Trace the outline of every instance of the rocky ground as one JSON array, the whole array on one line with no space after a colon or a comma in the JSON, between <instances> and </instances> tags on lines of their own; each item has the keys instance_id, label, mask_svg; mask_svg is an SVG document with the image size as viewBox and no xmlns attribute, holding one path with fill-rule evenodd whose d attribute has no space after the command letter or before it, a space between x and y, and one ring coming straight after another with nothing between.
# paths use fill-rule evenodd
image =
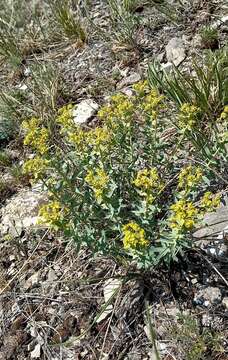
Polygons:
<instances>
[{"instance_id":1,"label":"rocky ground","mask_svg":"<svg viewBox=\"0 0 228 360\"><path fill-rule=\"evenodd\" d=\"M0 359L82 359L167 360L228 359L228 283L227 276L228 264L227 255L228 233L228 205L226 199L217 212L206 216L207 227L198 230L193 237L199 249L187 252L178 264L174 264L170 269L161 268L142 273L119 266L114 260L99 257L93 258L86 248L77 253L74 245L56 233L36 223L39 205L46 201L46 195L38 185L31 187L28 180L19 172L24 156L19 133L8 140L1 140L1 148L9 153L9 164L3 167L0 160L1 186L0 261ZM188 67L192 56L201 54L204 47L200 34L200 27L209 24L219 30L219 40L216 47L226 46L228 29L228 4L221 0L206 1L194 0L185 2L170 0L168 13L158 8L158 2L140 2L135 11L142 20L135 36L137 40L135 47L120 46L115 40L115 29L110 29L108 6L105 1L92 1L90 12L94 27L85 45L80 47L76 44L68 43L50 46L37 52L28 52L17 72L13 71L3 63L1 71L1 91L20 88L30 105L44 96L45 88L41 85L34 101L32 90L34 84L31 75L31 69L35 61L56 68L60 85L56 94L56 103L60 106L71 101L80 104L74 117L80 121L95 121L96 111L110 94L118 90L126 94L131 94L131 85L145 77L148 65L153 58L160 61L163 68L170 69L173 63L177 66ZM103 33L97 31L98 24Z\"/></svg>"}]
</instances>

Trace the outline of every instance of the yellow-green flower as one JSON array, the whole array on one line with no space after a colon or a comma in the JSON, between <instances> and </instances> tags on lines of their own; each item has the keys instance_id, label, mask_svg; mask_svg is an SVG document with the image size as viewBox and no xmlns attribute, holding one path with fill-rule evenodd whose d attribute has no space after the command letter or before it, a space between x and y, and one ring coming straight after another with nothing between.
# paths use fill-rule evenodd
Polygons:
<instances>
[{"instance_id":1,"label":"yellow-green flower","mask_svg":"<svg viewBox=\"0 0 228 360\"><path fill-rule=\"evenodd\" d=\"M23 166L23 171L25 174L32 175L35 181L36 181L43 178L45 176L49 161L40 157L41 156L37 156L33 158L26 161Z\"/></svg>"},{"instance_id":2,"label":"yellow-green flower","mask_svg":"<svg viewBox=\"0 0 228 360\"><path fill-rule=\"evenodd\" d=\"M39 223L45 223L52 226L54 225L61 220L63 215L62 212L62 208L61 203L55 200L50 202L49 203L42 206L41 207L39 210Z\"/></svg>"},{"instance_id":3,"label":"yellow-green flower","mask_svg":"<svg viewBox=\"0 0 228 360\"><path fill-rule=\"evenodd\" d=\"M75 146L76 146L79 151L84 151L87 145L87 132L80 128L81 127L76 127L72 132L70 131L67 136L70 143L71 143Z\"/></svg>"},{"instance_id":4,"label":"yellow-green flower","mask_svg":"<svg viewBox=\"0 0 228 360\"><path fill-rule=\"evenodd\" d=\"M109 119L109 120L113 118L114 114L112 106L110 104L102 106L100 110L99 110L97 114L100 119L103 120Z\"/></svg>"},{"instance_id":5,"label":"yellow-green flower","mask_svg":"<svg viewBox=\"0 0 228 360\"><path fill-rule=\"evenodd\" d=\"M146 197L147 202L152 202L157 194L163 190L164 186L164 185L160 178L160 177L156 168L152 168L150 169L143 169L138 171L136 178L133 182L133 183L136 187L140 189L140 193L141 195Z\"/></svg>"},{"instance_id":6,"label":"yellow-green flower","mask_svg":"<svg viewBox=\"0 0 228 360\"><path fill-rule=\"evenodd\" d=\"M149 242L145 237L145 230L140 227L137 223L133 222L129 222L129 223L125 225L122 227L123 235L123 243L124 247L126 250L131 249L138 249L149 246Z\"/></svg>"},{"instance_id":7,"label":"yellow-green flower","mask_svg":"<svg viewBox=\"0 0 228 360\"><path fill-rule=\"evenodd\" d=\"M92 189L93 189L95 197L99 203L100 202L101 202L103 198L104 192L106 189L109 181L109 177L106 173L103 168L95 168L97 169L88 171L86 178L85 176L85 181L89 184Z\"/></svg>"},{"instance_id":8,"label":"yellow-green flower","mask_svg":"<svg viewBox=\"0 0 228 360\"><path fill-rule=\"evenodd\" d=\"M206 212L210 212L216 210L221 203L221 196L220 194L214 195L209 191L205 193L201 199L200 203L200 207Z\"/></svg>"},{"instance_id":9,"label":"yellow-green flower","mask_svg":"<svg viewBox=\"0 0 228 360\"><path fill-rule=\"evenodd\" d=\"M28 145L41 154L43 154L48 151L48 143L49 133L48 129L42 126L41 124L41 120L37 118L32 118L28 121L24 121L22 122L22 126L26 131L27 129L27 133L24 139L24 145Z\"/></svg>"},{"instance_id":10,"label":"yellow-green flower","mask_svg":"<svg viewBox=\"0 0 228 360\"><path fill-rule=\"evenodd\" d=\"M228 106L227 104L224 108L223 112L221 113L220 118L222 120L228 119Z\"/></svg>"},{"instance_id":11,"label":"yellow-green flower","mask_svg":"<svg viewBox=\"0 0 228 360\"><path fill-rule=\"evenodd\" d=\"M172 212L173 213L169 219L169 223L170 227L181 231L182 230L190 230L196 225L197 221L197 217L199 216L199 212L197 208L194 206L192 202L187 201L183 199L181 199L171 206L170 208Z\"/></svg>"},{"instance_id":12,"label":"yellow-green flower","mask_svg":"<svg viewBox=\"0 0 228 360\"><path fill-rule=\"evenodd\" d=\"M142 97L145 95L149 88L148 85L148 81L146 80L142 81L140 81L135 84L132 85L132 89L137 93L137 96Z\"/></svg>"},{"instance_id":13,"label":"yellow-green flower","mask_svg":"<svg viewBox=\"0 0 228 360\"><path fill-rule=\"evenodd\" d=\"M112 125L113 125L114 120L116 122L120 121L124 123L125 122L129 122L132 118L133 115L135 111L134 97L130 98L125 95L121 94L116 94L111 97L111 102L110 104L105 106L98 112L98 116L102 119L106 119Z\"/></svg>"},{"instance_id":14,"label":"yellow-green flower","mask_svg":"<svg viewBox=\"0 0 228 360\"><path fill-rule=\"evenodd\" d=\"M62 126L61 132L69 131L72 127L74 127L73 117L72 113L73 107L72 103L64 106L58 110L58 115L56 119L56 122Z\"/></svg>"},{"instance_id":15,"label":"yellow-green flower","mask_svg":"<svg viewBox=\"0 0 228 360\"><path fill-rule=\"evenodd\" d=\"M201 169L198 167L194 167L191 165L189 165L181 170L178 181L178 188L181 189L182 189L187 193L193 189L193 187L200 183L202 179L203 174Z\"/></svg>"},{"instance_id":16,"label":"yellow-green flower","mask_svg":"<svg viewBox=\"0 0 228 360\"><path fill-rule=\"evenodd\" d=\"M194 105L188 104L190 103L186 103L181 106L181 107L179 115L179 125L181 129L185 129L192 130L197 124L198 120L198 116L200 112L200 109Z\"/></svg>"},{"instance_id":17,"label":"yellow-green flower","mask_svg":"<svg viewBox=\"0 0 228 360\"><path fill-rule=\"evenodd\" d=\"M158 111L161 107L163 102L164 96L160 95L159 94L156 89L152 89L148 95L146 96L142 105L143 110L150 115L153 120L156 120L157 117Z\"/></svg>"},{"instance_id":18,"label":"yellow-green flower","mask_svg":"<svg viewBox=\"0 0 228 360\"><path fill-rule=\"evenodd\" d=\"M93 147L93 151L97 153L103 152L109 150L109 146L111 143L111 134L109 129L105 127L97 127L94 129L90 130L87 134L87 138L89 145L91 145Z\"/></svg>"}]
</instances>

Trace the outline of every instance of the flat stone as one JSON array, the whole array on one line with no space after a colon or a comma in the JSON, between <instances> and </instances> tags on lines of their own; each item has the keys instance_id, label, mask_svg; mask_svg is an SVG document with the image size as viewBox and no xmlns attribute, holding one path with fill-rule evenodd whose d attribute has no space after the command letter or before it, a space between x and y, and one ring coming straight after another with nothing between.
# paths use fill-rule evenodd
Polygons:
<instances>
[{"instance_id":1,"label":"flat stone","mask_svg":"<svg viewBox=\"0 0 228 360\"><path fill-rule=\"evenodd\" d=\"M99 106L96 102L91 99L87 99L82 101L73 109L73 119L76 124L86 124L96 113L99 107Z\"/></svg>"},{"instance_id":2,"label":"flat stone","mask_svg":"<svg viewBox=\"0 0 228 360\"><path fill-rule=\"evenodd\" d=\"M33 227L37 227L38 213L40 206L47 201L47 194L37 189L27 190L23 190L11 198L5 206L1 210L1 215L2 219L0 225L0 233L3 237L8 234L14 238L20 236L23 230L27 231Z\"/></svg>"},{"instance_id":3,"label":"flat stone","mask_svg":"<svg viewBox=\"0 0 228 360\"><path fill-rule=\"evenodd\" d=\"M217 236L221 236L221 234L224 230L228 228L228 200L226 197L223 204L215 211L216 212L206 214L202 222L204 225L200 228L193 234L194 238L198 238L199 239L205 237L210 237L214 236L216 238Z\"/></svg>"},{"instance_id":4,"label":"flat stone","mask_svg":"<svg viewBox=\"0 0 228 360\"><path fill-rule=\"evenodd\" d=\"M181 38L175 37L168 42L168 43L165 48L166 52L166 55L168 62L174 63L174 65L178 66L182 62L185 60L186 56L185 44L183 40Z\"/></svg>"},{"instance_id":5,"label":"flat stone","mask_svg":"<svg viewBox=\"0 0 228 360\"><path fill-rule=\"evenodd\" d=\"M122 89L120 88L126 87L135 83L139 82L141 79L141 75L138 73L134 72L127 77L123 79L118 83L116 87L118 88L116 89Z\"/></svg>"}]
</instances>

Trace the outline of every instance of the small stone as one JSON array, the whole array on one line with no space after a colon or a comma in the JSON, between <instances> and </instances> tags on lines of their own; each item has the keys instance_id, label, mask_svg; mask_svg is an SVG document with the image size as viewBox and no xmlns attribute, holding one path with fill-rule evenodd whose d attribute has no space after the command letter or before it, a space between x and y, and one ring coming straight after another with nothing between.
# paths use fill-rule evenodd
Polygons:
<instances>
[{"instance_id":1,"label":"small stone","mask_svg":"<svg viewBox=\"0 0 228 360\"><path fill-rule=\"evenodd\" d=\"M58 278L54 270L52 269L50 269L48 273L48 280L49 282L53 282L58 279Z\"/></svg>"},{"instance_id":2,"label":"small stone","mask_svg":"<svg viewBox=\"0 0 228 360\"><path fill-rule=\"evenodd\" d=\"M36 344L35 348L34 349L31 353L31 357L32 359L36 359L40 358L41 352L41 348L40 344Z\"/></svg>"},{"instance_id":3,"label":"small stone","mask_svg":"<svg viewBox=\"0 0 228 360\"><path fill-rule=\"evenodd\" d=\"M116 89L122 89L120 88L126 87L135 83L139 82L141 79L141 75L138 73L135 72L131 74L127 77L123 79L118 83L116 87L118 88Z\"/></svg>"},{"instance_id":4,"label":"small stone","mask_svg":"<svg viewBox=\"0 0 228 360\"><path fill-rule=\"evenodd\" d=\"M168 63L161 64L161 69L167 73L170 73L171 72L173 68L173 64L170 62L166 62Z\"/></svg>"},{"instance_id":5,"label":"small stone","mask_svg":"<svg viewBox=\"0 0 228 360\"><path fill-rule=\"evenodd\" d=\"M209 287L200 290L195 294L194 301L197 305L203 305L207 307L211 304L217 304L221 302L222 296L220 289L215 287Z\"/></svg>"},{"instance_id":6,"label":"small stone","mask_svg":"<svg viewBox=\"0 0 228 360\"><path fill-rule=\"evenodd\" d=\"M111 278L105 282L103 291L104 293L104 297L105 303L111 301L111 297L114 296L115 292L117 292L121 285L121 281L119 279L115 279ZM104 310L97 319L97 323L98 323L105 319L113 310L113 306L112 304L108 304L105 308Z\"/></svg>"},{"instance_id":7,"label":"small stone","mask_svg":"<svg viewBox=\"0 0 228 360\"><path fill-rule=\"evenodd\" d=\"M225 16L224 16L212 24L211 27L216 29L217 28L224 25L228 25L228 15L227 15Z\"/></svg>"},{"instance_id":8,"label":"small stone","mask_svg":"<svg viewBox=\"0 0 228 360\"><path fill-rule=\"evenodd\" d=\"M39 282L40 274L38 270L36 273L35 273L31 276L30 277L25 283L24 288L27 290L32 287L32 286L37 284Z\"/></svg>"},{"instance_id":9,"label":"small stone","mask_svg":"<svg viewBox=\"0 0 228 360\"><path fill-rule=\"evenodd\" d=\"M227 309L228 309L228 297L224 297L222 301L222 305Z\"/></svg>"},{"instance_id":10,"label":"small stone","mask_svg":"<svg viewBox=\"0 0 228 360\"><path fill-rule=\"evenodd\" d=\"M91 99L87 99L82 101L73 109L73 119L76 124L85 124L94 116L97 111L99 107L99 106L96 102Z\"/></svg>"},{"instance_id":11,"label":"small stone","mask_svg":"<svg viewBox=\"0 0 228 360\"><path fill-rule=\"evenodd\" d=\"M165 49L166 49L166 55L168 62L174 63L174 65L178 66L182 62L185 60L186 56L185 44L183 40L180 38L175 37L170 40Z\"/></svg>"},{"instance_id":12,"label":"small stone","mask_svg":"<svg viewBox=\"0 0 228 360\"><path fill-rule=\"evenodd\" d=\"M17 87L18 89L24 91L28 89L26 88L28 88L26 84L19 84Z\"/></svg>"},{"instance_id":13,"label":"small stone","mask_svg":"<svg viewBox=\"0 0 228 360\"><path fill-rule=\"evenodd\" d=\"M104 290L104 297L106 304L114 294L119 289L121 285L121 281L118 279L111 279L113 278L109 279L105 282L103 292Z\"/></svg>"},{"instance_id":14,"label":"small stone","mask_svg":"<svg viewBox=\"0 0 228 360\"><path fill-rule=\"evenodd\" d=\"M127 88L122 88L121 91L123 94L129 97L133 96L133 90L129 88L125 87Z\"/></svg>"},{"instance_id":15,"label":"small stone","mask_svg":"<svg viewBox=\"0 0 228 360\"><path fill-rule=\"evenodd\" d=\"M210 327L212 319L210 315L206 314L203 314L202 317L201 322L202 320L202 325L205 327Z\"/></svg>"}]
</instances>

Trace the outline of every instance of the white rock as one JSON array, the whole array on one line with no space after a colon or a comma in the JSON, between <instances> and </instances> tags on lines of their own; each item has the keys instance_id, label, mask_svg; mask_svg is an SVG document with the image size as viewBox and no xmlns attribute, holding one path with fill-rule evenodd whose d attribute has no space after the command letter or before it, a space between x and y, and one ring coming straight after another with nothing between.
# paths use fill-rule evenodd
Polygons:
<instances>
[{"instance_id":1,"label":"white rock","mask_svg":"<svg viewBox=\"0 0 228 360\"><path fill-rule=\"evenodd\" d=\"M92 116L94 116L97 111L99 107L99 105L91 99L87 99L82 101L73 109L73 119L76 124L85 124L89 121Z\"/></svg>"},{"instance_id":2,"label":"white rock","mask_svg":"<svg viewBox=\"0 0 228 360\"><path fill-rule=\"evenodd\" d=\"M34 349L31 353L31 357L32 359L36 359L40 358L41 352L41 348L40 344L36 344L35 348Z\"/></svg>"},{"instance_id":3,"label":"white rock","mask_svg":"<svg viewBox=\"0 0 228 360\"><path fill-rule=\"evenodd\" d=\"M217 28L223 25L227 25L228 23L228 15L224 16L215 22L210 26L213 28Z\"/></svg>"},{"instance_id":4,"label":"white rock","mask_svg":"<svg viewBox=\"0 0 228 360\"><path fill-rule=\"evenodd\" d=\"M165 63L161 64L161 69L168 73L170 73L173 68L173 64L170 62Z\"/></svg>"},{"instance_id":5,"label":"white rock","mask_svg":"<svg viewBox=\"0 0 228 360\"><path fill-rule=\"evenodd\" d=\"M0 225L0 234L3 236L8 234L14 237L20 236L23 230L28 230L33 227L37 227L38 211L40 206L47 200L47 196L44 192L35 190L23 190L10 199L6 205L1 209L1 215L2 219Z\"/></svg>"},{"instance_id":6,"label":"white rock","mask_svg":"<svg viewBox=\"0 0 228 360\"><path fill-rule=\"evenodd\" d=\"M222 303L227 310L228 308L228 297L224 297L222 301Z\"/></svg>"},{"instance_id":7,"label":"white rock","mask_svg":"<svg viewBox=\"0 0 228 360\"><path fill-rule=\"evenodd\" d=\"M113 278L109 279L105 282L104 289L103 288L105 303L107 303L114 294L120 287L121 285L121 281L118 279L111 279Z\"/></svg>"},{"instance_id":8,"label":"white rock","mask_svg":"<svg viewBox=\"0 0 228 360\"><path fill-rule=\"evenodd\" d=\"M104 297L105 303L103 306L104 306L104 310L97 319L97 323L98 323L105 319L113 310L113 306L110 302L110 304L106 305L109 301L111 302L111 297L114 296L115 292L117 292L121 285L121 281L119 279L115 279L111 278L112 279L109 279L105 282L103 291L104 293Z\"/></svg>"},{"instance_id":9,"label":"white rock","mask_svg":"<svg viewBox=\"0 0 228 360\"><path fill-rule=\"evenodd\" d=\"M185 45L184 41L180 38L175 37L170 40L165 49L166 49L166 55L168 62L174 63L177 67L186 57L186 54Z\"/></svg>"},{"instance_id":10,"label":"white rock","mask_svg":"<svg viewBox=\"0 0 228 360\"><path fill-rule=\"evenodd\" d=\"M26 84L19 84L17 87L18 89L24 91L28 89L26 88L28 88Z\"/></svg>"}]
</instances>

